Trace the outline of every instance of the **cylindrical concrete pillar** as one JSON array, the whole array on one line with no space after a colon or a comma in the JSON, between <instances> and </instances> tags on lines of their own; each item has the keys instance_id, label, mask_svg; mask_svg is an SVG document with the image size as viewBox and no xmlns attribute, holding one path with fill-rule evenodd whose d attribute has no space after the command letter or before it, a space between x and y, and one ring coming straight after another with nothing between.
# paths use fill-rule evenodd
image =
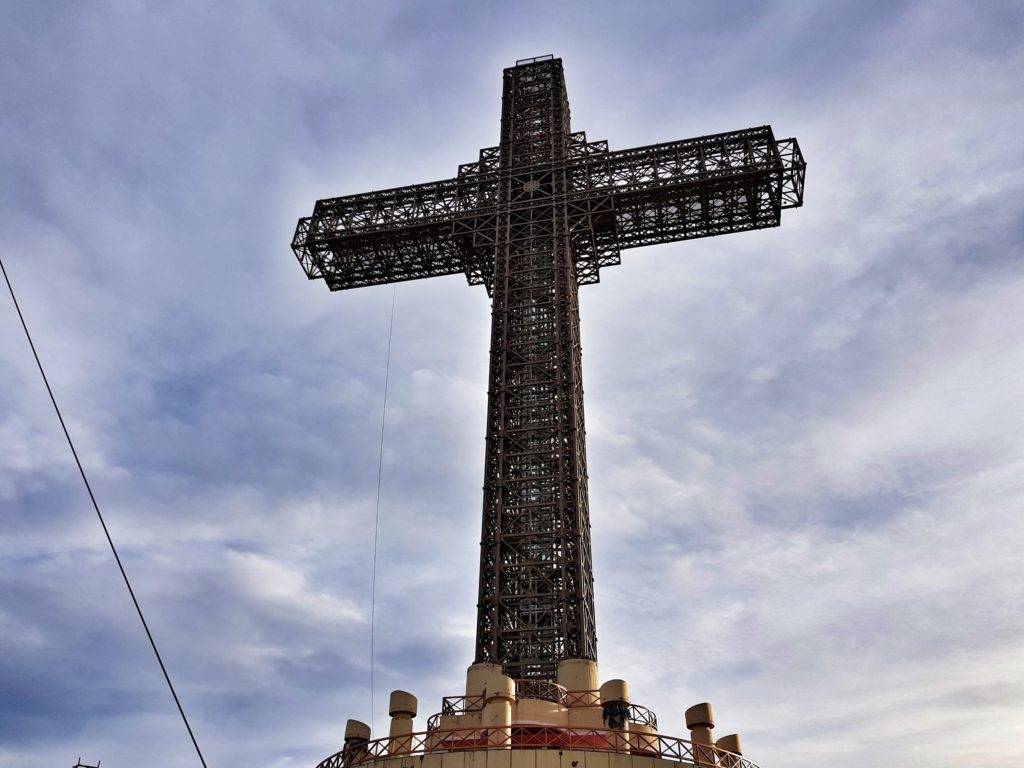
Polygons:
<instances>
[{"instance_id":1,"label":"cylindrical concrete pillar","mask_svg":"<svg viewBox=\"0 0 1024 768\"><path fill-rule=\"evenodd\" d=\"M481 714L481 728L490 749L511 749L512 739L513 706L516 698L515 681L505 675L498 677L491 677L488 681L488 685Z\"/></svg>"},{"instance_id":2,"label":"cylindrical concrete pillar","mask_svg":"<svg viewBox=\"0 0 1024 768\"><path fill-rule=\"evenodd\" d=\"M606 737L608 741L608 749L617 752L629 752L628 734L629 730L629 703L630 699L628 682L617 678L603 683L599 690L602 707L602 716L605 727L611 731Z\"/></svg>"},{"instance_id":3,"label":"cylindrical concrete pillar","mask_svg":"<svg viewBox=\"0 0 1024 768\"><path fill-rule=\"evenodd\" d=\"M371 736L370 726L360 721L353 719L348 719L346 726L343 747L343 764L350 765L364 761L369 757L367 745Z\"/></svg>"},{"instance_id":4,"label":"cylindrical concrete pillar","mask_svg":"<svg viewBox=\"0 0 1024 768\"><path fill-rule=\"evenodd\" d=\"M584 706L592 706L598 704L598 667L595 661L584 659L565 659L560 662L557 669L557 682L568 691L568 703L569 707Z\"/></svg>"},{"instance_id":5,"label":"cylindrical concrete pillar","mask_svg":"<svg viewBox=\"0 0 1024 768\"><path fill-rule=\"evenodd\" d=\"M715 766L715 756L714 741L711 733L714 726L713 714L711 704L706 702L691 706L685 713L686 726L690 730L691 740L693 746L695 763L701 766Z\"/></svg>"},{"instance_id":6,"label":"cylindrical concrete pillar","mask_svg":"<svg viewBox=\"0 0 1024 768\"><path fill-rule=\"evenodd\" d=\"M491 682L505 677L502 666L497 664L483 663L475 663L467 669L466 697L483 695L489 689Z\"/></svg>"},{"instance_id":7,"label":"cylindrical concrete pillar","mask_svg":"<svg viewBox=\"0 0 1024 768\"><path fill-rule=\"evenodd\" d=\"M607 680L599 689L602 703L611 702L624 702L628 703L630 700L629 686L627 681L619 679Z\"/></svg>"},{"instance_id":8,"label":"cylindrical concrete pillar","mask_svg":"<svg viewBox=\"0 0 1024 768\"><path fill-rule=\"evenodd\" d=\"M390 726L388 749L388 754L408 754L412 749L413 719L416 715L418 703L416 697L406 691L396 690L390 694L389 709L389 714L392 718Z\"/></svg>"},{"instance_id":9,"label":"cylindrical concrete pillar","mask_svg":"<svg viewBox=\"0 0 1024 768\"><path fill-rule=\"evenodd\" d=\"M739 734L731 734L720 738L714 743L719 751L718 754L719 765L723 768L740 768L741 764L742 747Z\"/></svg>"},{"instance_id":10,"label":"cylindrical concrete pillar","mask_svg":"<svg viewBox=\"0 0 1024 768\"><path fill-rule=\"evenodd\" d=\"M660 740L657 735L656 729L651 725L630 721L628 738L630 750L633 754L652 756L660 756Z\"/></svg>"},{"instance_id":11,"label":"cylindrical concrete pillar","mask_svg":"<svg viewBox=\"0 0 1024 768\"><path fill-rule=\"evenodd\" d=\"M686 725L691 733L691 741L695 743L708 744L713 744L711 732L714 727L713 713L710 703L700 703L688 708L685 713Z\"/></svg>"}]
</instances>

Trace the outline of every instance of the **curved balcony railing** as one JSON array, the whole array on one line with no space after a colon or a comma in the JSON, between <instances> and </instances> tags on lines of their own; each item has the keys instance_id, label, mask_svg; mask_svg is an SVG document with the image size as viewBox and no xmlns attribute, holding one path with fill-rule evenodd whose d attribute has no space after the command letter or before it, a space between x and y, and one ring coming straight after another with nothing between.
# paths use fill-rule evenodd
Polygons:
<instances>
[{"instance_id":1,"label":"curved balcony railing","mask_svg":"<svg viewBox=\"0 0 1024 768\"><path fill-rule=\"evenodd\" d=\"M443 697L442 702L442 707L441 711L429 717L427 724L427 732L436 731L439 727L441 718L445 716L460 716L472 712L477 712L481 710L484 703L483 695L472 696Z\"/></svg>"},{"instance_id":2,"label":"curved balcony railing","mask_svg":"<svg viewBox=\"0 0 1024 768\"><path fill-rule=\"evenodd\" d=\"M629 722L650 727L654 729L658 727L656 715L653 711L646 707L634 704L628 704L628 718Z\"/></svg>"},{"instance_id":3,"label":"curved balcony railing","mask_svg":"<svg viewBox=\"0 0 1024 768\"><path fill-rule=\"evenodd\" d=\"M597 706L601 704L600 694L599 690L588 690L584 691L571 691L566 693L566 705L569 707L592 706Z\"/></svg>"},{"instance_id":4,"label":"curved balcony railing","mask_svg":"<svg viewBox=\"0 0 1024 768\"><path fill-rule=\"evenodd\" d=\"M516 680L516 699L534 699L548 701L569 707L566 688L556 683L550 681L537 679Z\"/></svg>"},{"instance_id":5,"label":"curved balcony railing","mask_svg":"<svg viewBox=\"0 0 1024 768\"><path fill-rule=\"evenodd\" d=\"M350 744L346 748L323 760L316 768L350 768L393 757L439 753L513 749L554 749L587 752L613 752L652 757L696 768L758 768L757 764L739 755L714 747L660 734L634 733L606 729L511 726L504 728L461 728L423 732Z\"/></svg>"},{"instance_id":6,"label":"curved balcony railing","mask_svg":"<svg viewBox=\"0 0 1024 768\"><path fill-rule=\"evenodd\" d=\"M516 701L526 698L539 699L554 702L566 707L600 706L601 702L599 690L577 691L569 692L562 686L548 681L530 680L516 680ZM446 697L442 698L442 709L428 718L427 731L434 731L438 729L443 716L458 716L480 711L485 703L482 695ZM631 722L657 729L657 718L653 711L640 705L627 704L627 719Z\"/></svg>"}]
</instances>

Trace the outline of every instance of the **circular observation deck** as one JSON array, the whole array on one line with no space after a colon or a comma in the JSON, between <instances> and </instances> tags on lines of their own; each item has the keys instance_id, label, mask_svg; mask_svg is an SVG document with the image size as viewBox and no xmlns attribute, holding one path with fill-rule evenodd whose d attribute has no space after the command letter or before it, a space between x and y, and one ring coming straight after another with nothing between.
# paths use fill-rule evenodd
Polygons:
<instances>
[{"instance_id":1,"label":"circular observation deck","mask_svg":"<svg viewBox=\"0 0 1024 768\"><path fill-rule=\"evenodd\" d=\"M671 768L688 765L703 768L757 768L756 764L741 755L738 737L727 737L714 745L708 737L693 741L658 733L655 712L628 701L628 688L623 681L612 681L600 689L572 690L547 680L505 680L509 684L476 694L443 698L441 711L429 717L426 731L412 732L410 718L415 712L415 698L399 690L392 694L391 714L400 716L404 725L385 738L371 739L368 726L351 720L344 748L321 762L317 768L351 768L371 765L375 768L487 768ZM688 724L712 725L709 705L698 705L687 713ZM693 737L704 731L691 731Z\"/></svg>"},{"instance_id":2,"label":"circular observation deck","mask_svg":"<svg viewBox=\"0 0 1024 768\"><path fill-rule=\"evenodd\" d=\"M408 768L415 764L420 768L570 768L674 768L678 766L696 766L700 768L758 768L756 763L740 755L710 744L701 744L663 734L614 729L555 727L536 725L514 725L510 727L487 728L479 727L441 729L354 743L322 761L316 768L347 768L372 765L376 768Z\"/></svg>"}]
</instances>

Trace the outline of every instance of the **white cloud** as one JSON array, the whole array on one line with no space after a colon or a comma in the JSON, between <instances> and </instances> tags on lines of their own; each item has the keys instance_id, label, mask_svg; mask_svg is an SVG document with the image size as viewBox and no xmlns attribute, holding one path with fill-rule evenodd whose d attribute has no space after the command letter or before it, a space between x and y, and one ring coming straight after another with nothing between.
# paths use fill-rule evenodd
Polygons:
<instances>
[{"instance_id":1,"label":"white cloud","mask_svg":"<svg viewBox=\"0 0 1024 768\"><path fill-rule=\"evenodd\" d=\"M809 161L806 208L785 213L782 229L632 252L581 295L601 662L605 677L624 675L669 733L682 733L682 708L706 697L762 765L862 765L883 755L891 765L992 765L1021 757L1021 526L1017 519L1024 463L1020 302L1021 272L1021 17L1011 7L798 5L602 7L552 14L549 5L459 7L402 5L389 9L255 8L180 12L146 4L53 16L25 5L0 35L15 64L0 75L17 119L1 124L3 254L78 446L207 755L217 764L311 764L338 746L346 717L367 717L369 583L389 288L333 294L305 280L287 249L294 225L316 198L447 176L497 138L500 66L547 49L565 56L576 129L620 147L770 121L781 135L797 135ZM0 500L6 532L0 549L1 623L22 641L0 664L0 682L15 692L0 722L0 765L57 763L69 754L130 766L157 752L172 766L194 763L61 440L11 312L0 317ZM415 691L425 713L457 689L472 650L488 337L486 299L457 276L398 288L385 452L376 611L378 709L389 685Z\"/></svg>"},{"instance_id":2,"label":"white cloud","mask_svg":"<svg viewBox=\"0 0 1024 768\"><path fill-rule=\"evenodd\" d=\"M225 555L228 576L236 581L239 587L248 597L258 600L272 611L278 613L295 622L314 624L323 622L334 623L362 622L366 620L362 613L349 601L311 590L302 571L259 554L227 551Z\"/></svg>"}]
</instances>

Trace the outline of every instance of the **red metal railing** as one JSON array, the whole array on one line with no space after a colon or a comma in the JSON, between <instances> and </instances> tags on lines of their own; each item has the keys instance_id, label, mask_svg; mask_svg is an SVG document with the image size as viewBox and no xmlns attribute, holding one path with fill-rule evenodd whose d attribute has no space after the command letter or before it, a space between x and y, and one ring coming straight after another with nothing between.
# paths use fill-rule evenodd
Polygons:
<instances>
[{"instance_id":1,"label":"red metal railing","mask_svg":"<svg viewBox=\"0 0 1024 768\"><path fill-rule=\"evenodd\" d=\"M480 711L484 703L483 695L471 696L443 697L442 702L442 708L440 712L430 716L427 722L427 732L438 730L442 716L458 716Z\"/></svg>"},{"instance_id":2,"label":"red metal railing","mask_svg":"<svg viewBox=\"0 0 1024 768\"><path fill-rule=\"evenodd\" d=\"M424 755L434 753L513 749L553 749L589 752L613 752L653 757L698 768L759 768L756 764L746 758L709 745L697 744L671 736L603 729L512 726L508 728L464 728L430 731L352 744L321 762L316 768L349 768L400 755Z\"/></svg>"},{"instance_id":3,"label":"red metal railing","mask_svg":"<svg viewBox=\"0 0 1024 768\"><path fill-rule=\"evenodd\" d=\"M567 690L562 686L550 681L539 679L516 680L516 700L527 699L535 699L553 702L568 707L567 696Z\"/></svg>"},{"instance_id":4,"label":"red metal railing","mask_svg":"<svg viewBox=\"0 0 1024 768\"><path fill-rule=\"evenodd\" d=\"M601 704L600 694L599 690L575 691L567 691L564 687L548 681L536 680L516 680L516 699L539 699L554 702L570 708L574 707L597 706ZM427 731L438 730L442 716L457 716L480 711L484 703L484 696L455 696L442 698L442 710L428 718ZM657 718L653 711L640 705L628 704L628 721L658 729Z\"/></svg>"},{"instance_id":5,"label":"red metal railing","mask_svg":"<svg viewBox=\"0 0 1024 768\"><path fill-rule=\"evenodd\" d=\"M634 704L628 704L628 718L629 722L651 727L655 729L658 727L656 715L653 711L643 706Z\"/></svg>"},{"instance_id":6,"label":"red metal railing","mask_svg":"<svg viewBox=\"0 0 1024 768\"><path fill-rule=\"evenodd\" d=\"M600 694L599 690L587 690L585 691L574 691L566 693L566 706L570 707L593 706L601 705Z\"/></svg>"}]
</instances>

